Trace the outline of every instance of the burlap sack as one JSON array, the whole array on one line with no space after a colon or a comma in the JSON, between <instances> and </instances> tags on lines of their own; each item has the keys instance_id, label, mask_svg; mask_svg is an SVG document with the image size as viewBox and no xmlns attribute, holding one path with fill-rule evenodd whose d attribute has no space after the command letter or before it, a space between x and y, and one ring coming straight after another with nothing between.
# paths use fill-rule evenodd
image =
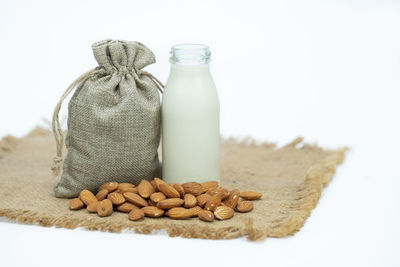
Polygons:
<instances>
[{"instance_id":1,"label":"burlap sack","mask_svg":"<svg viewBox=\"0 0 400 267\"><path fill-rule=\"evenodd\" d=\"M79 77L67 90L56 107L53 119L53 130L57 145L57 154L53 168L54 174L59 175L62 161L63 135L58 119L58 114L62 102L69 93L77 86L76 90L69 103L68 118L68 131L65 142L68 152L63 164L63 170L59 181L54 188L55 196L60 197L75 197L82 189L87 188L94 191L102 184L109 181L129 182L136 183L142 179L151 179L159 175L160 167L157 150L160 138L160 99L158 91L159 86L152 75L140 69L155 62L154 54L143 44L135 42L104 40L92 45L94 56L100 66Z\"/></svg>"}]
</instances>

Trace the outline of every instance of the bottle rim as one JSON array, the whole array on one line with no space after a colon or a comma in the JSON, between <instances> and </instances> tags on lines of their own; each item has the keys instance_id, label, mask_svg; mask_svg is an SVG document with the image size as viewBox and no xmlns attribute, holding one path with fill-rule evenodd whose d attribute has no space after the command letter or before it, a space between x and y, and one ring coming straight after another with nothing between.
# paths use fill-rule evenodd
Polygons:
<instances>
[{"instance_id":1,"label":"bottle rim","mask_svg":"<svg viewBox=\"0 0 400 267\"><path fill-rule=\"evenodd\" d=\"M181 44L177 44L171 47L170 56L170 62L174 64L189 65L193 65L208 64L211 59L211 53L208 46L203 44L189 43L185 43Z\"/></svg>"}]
</instances>

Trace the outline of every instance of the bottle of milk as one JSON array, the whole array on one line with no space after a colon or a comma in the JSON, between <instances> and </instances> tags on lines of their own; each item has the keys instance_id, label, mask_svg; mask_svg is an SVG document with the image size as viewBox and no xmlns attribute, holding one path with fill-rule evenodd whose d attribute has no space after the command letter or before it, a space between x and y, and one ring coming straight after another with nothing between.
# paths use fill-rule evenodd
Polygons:
<instances>
[{"instance_id":1,"label":"bottle of milk","mask_svg":"<svg viewBox=\"0 0 400 267\"><path fill-rule=\"evenodd\" d=\"M210 53L208 46L197 44L181 44L172 47L170 60L171 64L170 74L164 92L162 102L162 165L163 179L169 183L182 183L192 181L200 182L220 180L220 144L219 121L219 101L215 85L209 69Z\"/></svg>"}]
</instances>

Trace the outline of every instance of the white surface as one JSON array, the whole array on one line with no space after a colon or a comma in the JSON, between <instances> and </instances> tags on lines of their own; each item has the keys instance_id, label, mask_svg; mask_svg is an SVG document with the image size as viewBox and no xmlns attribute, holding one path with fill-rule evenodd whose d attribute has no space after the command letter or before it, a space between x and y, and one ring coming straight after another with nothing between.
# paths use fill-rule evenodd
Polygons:
<instances>
[{"instance_id":1,"label":"white surface","mask_svg":"<svg viewBox=\"0 0 400 267\"><path fill-rule=\"evenodd\" d=\"M400 176L398 165L399 136L400 42L400 4L392 1L197 1L23 1L6 1L0 10L1 61L0 68L0 137L10 133L20 137L44 118L49 119L60 95L73 79L96 64L90 50L90 44L104 38L115 38L142 41L155 52L159 63L146 69L165 82L169 70L168 53L171 45L184 42L207 43L213 52L211 66L221 100L221 130L224 135L250 136L283 144L302 134L308 142L316 142L325 147L348 145L352 149L323 195L318 205L299 233L293 237L267 240L261 243L251 243L242 239L227 241L188 240L161 235L151 236L132 234L121 235L86 231L45 228L0 222L0 246L1 266L81 266L85 263L94 266L154 265L221 266L305 266L399 266Z\"/></svg>"}]
</instances>

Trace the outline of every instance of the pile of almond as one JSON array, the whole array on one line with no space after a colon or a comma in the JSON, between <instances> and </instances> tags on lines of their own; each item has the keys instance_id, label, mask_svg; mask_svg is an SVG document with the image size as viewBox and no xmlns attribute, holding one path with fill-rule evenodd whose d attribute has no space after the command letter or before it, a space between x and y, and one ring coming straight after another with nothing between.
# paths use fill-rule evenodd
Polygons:
<instances>
[{"instance_id":1,"label":"pile of almond","mask_svg":"<svg viewBox=\"0 0 400 267\"><path fill-rule=\"evenodd\" d=\"M201 184L194 182L190 182L182 184L168 184L159 178L155 178L152 181L142 180L137 187L130 183L123 183L111 182L101 185L96 195L88 190L82 190L77 198L72 199L69 204L70 210L79 210L85 205L88 212L96 213L102 217L109 216L113 213L114 209L121 212L129 213L129 219L134 221L142 219L144 216L154 218L160 217L165 215L173 219L185 219L197 216L200 220L211 222L216 218L220 220L224 220L232 218L235 210L239 212L250 212L253 208L253 204L250 200L255 200L260 199L262 195L258 192L250 191L240 192L238 189L228 190L219 186L218 182L214 181L205 182Z\"/></svg>"}]
</instances>

